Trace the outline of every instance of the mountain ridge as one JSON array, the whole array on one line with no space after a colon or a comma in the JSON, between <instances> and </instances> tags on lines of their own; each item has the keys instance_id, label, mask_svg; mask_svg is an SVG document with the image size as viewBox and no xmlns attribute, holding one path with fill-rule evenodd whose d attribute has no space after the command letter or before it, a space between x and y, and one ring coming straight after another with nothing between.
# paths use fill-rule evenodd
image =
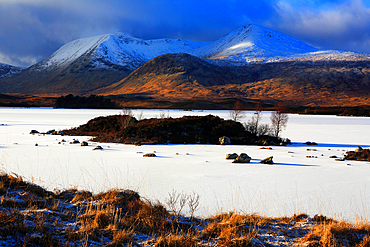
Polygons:
<instances>
[{"instance_id":1,"label":"mountain ridge","mask_svg":"<svg viewBox=\"0 0 370 247\"><path fill-rule=\"evenodd\" d=\"M204 99L218 99L227 97L246 98L257 100L282 101L303 104L317 104L314 102L330 102L322 99L334 92L333 99L346 98L345 94L350 91L352 95L361 95L361 103L367 103L369 83L369 67L370 55L352 52L335 50L320 50L289 36L259 25L247 25L233 31L213 42L190 41L178 39L165 39L143 40L121 33L103 35L71 41L60 48L49 57L38 63L10 76L0 78L0 93L19 93L54 96L70 94L81 95L97 94L108 95L133 94L137 93L147 95L151 98L178 100L199 98ZM319 95L315 98L310 94Z\"/></svg>"}]
</instances>

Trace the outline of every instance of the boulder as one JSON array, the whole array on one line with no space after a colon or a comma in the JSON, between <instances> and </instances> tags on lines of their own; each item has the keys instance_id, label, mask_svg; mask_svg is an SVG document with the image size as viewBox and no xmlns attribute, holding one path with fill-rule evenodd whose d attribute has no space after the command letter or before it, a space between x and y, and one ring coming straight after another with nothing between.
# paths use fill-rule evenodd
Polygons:
<instances>
[{"instance_id":1,"label":"boulder","mask_svg":"<svg viewBox=\"0 0 370 247\"><path fill-rule=\"evenodd\" d=\"M88 146L88 142L84 141L81 143L81 146Z\"/></svg>"},{"instance_id":2,"label":"boulder","mask_svg":"<svg viewBox=\"0 0 370 247\"><path fill-rule=\"evenodd\" d=\"M363 150L363 148L359 146L358 146L355 151L356 152L362 152Z\"/></svg>"},{"instance_id":3,"label":"boulder","mask_svg":"<svg viewBox=\"0 0 370 247\"><path fill-rule=\"evenodd\" d=\"M264 159L260 161L260 163L265 164L274 164L273 160L273 156L271 156L269 157Z\"/></svg>"},{"instance_id":4,"label":"boulder","mask_svg":"<svg viewBox=\"0 0 370 247\"><path fill-rule=\"evenodd\" d=\"M157 156L153 153L146 153L148 154L144 154L143 157L155 157Z\"/></svg>"},{"instance_id":5,"label":"boulder","mask_svg":"<svg viewBox=\"0 0 370 247\"><path fill-rule=\"evenodd\" d=\"M233 162L234 163L250 163L251 159L252 158L245 153L241 153Z\"/></svg>"},{"instance_id":6,"label":"boulder","mask_svg":"<svg viewBox=\"0 0 370 247\"><path fill-rule=\"evenodd\" d=\"M55 129L53 129L48 131L47 130L46 134L51 134L51 135L55 134Z\"/></svg>"},{"instance_id":7,"label":"boulder","mask_svg":"<svg viewBox=\"0 0 370 247\"><path fill-rule=\"evenodd\" d=\"M229 138L225 136L221 137L219 139L220 144L223 145L230 145L231 143L230 138Z\"/></svg>"},{"instance_id":8,"label":"boulder","mask_svg":"<svg viewBox=\"0 0 370 247\"><path fill-rule=\"evenodd\" d=\"M93 150L102 150L104 149L100 146L96 146Z\"/></svg>"},{"instance_id":9,"label":"boulder","mask_svg":"<svg viewBox=\"0 0 370 247\"><path fill-rule=\"evenodd\" d=\"M309 145L319 145L315 142L312 142L308 141L302 144Z\"/></svg>"},{"instance_id":10,"label":"boulder","mask_svg":"<svg viewBox=\"0 0 370 247\"><path fill-rule=\"evenodd\" d=\"M31 130L30 133L31 134L39 134L39 131L35 130Z\"/></svg>"},{"instance_id":11,"label":"boulder","mask_svg":"<svg viewBox=\"0 0 370 247\"><path fill-rule=\"evenodd\" d=\"M236 159L238 156L238 154L234 153L232 154L228 154L226 155L226 159Z\"/></svg>"}]
</instances>

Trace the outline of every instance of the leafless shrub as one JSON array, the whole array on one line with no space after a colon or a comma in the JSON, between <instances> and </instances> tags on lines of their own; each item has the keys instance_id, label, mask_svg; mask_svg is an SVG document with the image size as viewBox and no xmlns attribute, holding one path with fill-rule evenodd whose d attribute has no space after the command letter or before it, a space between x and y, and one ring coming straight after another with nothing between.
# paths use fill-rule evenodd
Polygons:
<instances>
[{"instance_id":1,"label":"leafless shrub","mask_svg":"<svg viewBox=\"0 0 370 247\"><path fill-rule=\"evenodd\" d=\"M287 110L284 104L280 103L277 103L275 106L275 112L274 110L271 114L270 120L271 120L273 136L278 137L281 131L286 128L287 123L288 121L288 117Z\"/></svg>"},{"instance_id":2,"label":"leafless shrub","mask_svg":"<svg viewBox=\"0 0 370 247\"><path fill-rule=\"evenodd\" d=\"M144 119L144 114L142 110L139 114L138 112L137 119L139 121L140 121Z\"/></svg>"},{"instance_id":3,"label":"leafless shrub","mask_svg":"<svg viewBox=\"0 0 370 247\"><path fill-rule=\"evenodd\" d=\"M193 218L194 212L198 209L199 205L199 200L200 196L194 192L192 194L188 196L188 206L190 210L190 217Z\"/></svg>"},{"instance_id":4,"label":"leafless shrub","mask_svg":"<svg viewBox=\"0 0 370 247\"><path fill-rule=\"evenodd\" d=\"M161 119L170 118L170 115L168 110L166 115L166 112L161 111L159 114L159 118Z\"/></svg>"},{"instance_id":5,"label":"leafless shrub","mask_svg":"<svg viewBox=\"0 0 370 247\"><path fill-rule=\"evenodd\" d=\"M232 109L229 113L230 118L234 121L238 121L242 118L243 118L245 114L244 113L243 111L244 107L240 101L238 101L234 104L233 111Z\"/></svg>"},{"instance_id":6,"label":"leafless shrub","mask_svg":"<svg viewBox=\"0 0 370 247\"><path fill-rule=\"evenodd\" d=\"M179 200L180 196L179 192L178 194L174 189L171 193L170 192L168 198L166 198L165 202L169 209L171 211L175 213L176 213L177 209L177 204Z\"/></svg>"},{"instance_id":7,"label":"leafless shrub","mask_svg":"<svg viewBox=\"0 0 370 247\"><path fill-rule=\"evenodd\" d=\"M134 117L133 116L133 114L131 109L129 108L123 108L121 112L121 115L126 116Z\"/></svg>"},{"instance_id":8,"label":"leafless shrub","mask_svg":"<svg viewBox=\"0 0 370 247\"><path fill-rule=\"evenodd\" d=\"M195 211L198 209L199 205L199 200L200 196L194 192L193 193L189 195L183 192L179 193L175 190L173 190L169 195L165 202L169 209L178 216L182 214L181 213L185 207L186 206L188 206L189 210L190 216L193 217Z\"/></svg>"},{"instance_id":9,"label":"leafless shrub","mask_svg":"<svg viewBox=\"0 0 370 247\"><path fill-rule=\"evenodd\" d=\"M119 122L120 121L122 127L125 128L129 127L130 126L134 116L131 109L129 108L123 108L123 109L120 114L123 117L119 118Z\"/></svg>"}]
</instances>

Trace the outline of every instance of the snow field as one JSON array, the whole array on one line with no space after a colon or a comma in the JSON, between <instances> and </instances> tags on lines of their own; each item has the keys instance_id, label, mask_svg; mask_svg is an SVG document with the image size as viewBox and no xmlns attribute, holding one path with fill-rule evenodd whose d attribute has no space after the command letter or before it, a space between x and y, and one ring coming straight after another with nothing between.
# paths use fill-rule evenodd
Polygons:
<instances>
[{"instance_id":1,"label":"snow field","mask_svg":"<svg viewBox=\"0 0 370 247\"><path fill-rule=\"evenodd\" d=\"M319 214L353 221L358 216L368 221L370 202L369 184L370 176L370 162L339 161L329 158L332 154L342 158L346 151L353 150L359 145L365 148L370 146L368 141L370 118L325 116L290 115L287 128L281 135L289 138L295 144L285 147L272 146L272 150L262 149L258 146L180 145L147 145L139 146L105 143L89 143L89 147L82 147L78 144L70 144L75 138L81 142L90 138L80 137L45 135L29 135L32 128L44 133L52 128L57 130L78 126L97 116L119 114L120 110L89 110L0 108L0 162L1 170L10 173L14 172L50 190L76 187L89 190L95 193L113 188L128 188L138 191L141 196L164 203L172 191L188 194L195 192L200 195L200 207L195 215L206 216L221 212L237 211L245 213L257 213L268 216L278 216L304 212L312 215ZM136 116L142 111L145 118L158 117L162 112L173 117L180 117L184 115L218 115L223 118L229 118L228 111L184 111L138 110L133 112ZM233 164L231 160L225 160L226 153L245 153L252 157L251 164ZM274 156L275 165L262 165L258 161L269 156ZM264 112L262 123L268 123L270 114ZM302 145L306 141L314 141L320 145L314 146ZM142 154L155 152L158 157L150 158ZM97 145L104 147L103 151L91 150ZM247 112L243 122L247 121L253 113Z\"/></svg>"}]
</instances>

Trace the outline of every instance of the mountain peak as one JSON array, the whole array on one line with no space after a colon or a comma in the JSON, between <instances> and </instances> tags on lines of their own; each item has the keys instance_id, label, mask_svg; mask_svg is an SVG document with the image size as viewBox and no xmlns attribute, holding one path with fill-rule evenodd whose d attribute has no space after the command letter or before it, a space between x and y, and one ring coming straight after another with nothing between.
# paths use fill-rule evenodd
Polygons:
<instances>
[{"instance_id":1,"label":"mountain peak","mask_svg":"<svg viewBox=\"0 0 370 247\"><path fill-rule=\"evenodd\" d=\"M269 58L276 57L284 57L317 51L317 49L301 41L284 34L262 26L253 24L249 24L231 32L225 36L214 42L209 45L200 48L195 51L194 54L204 58L213 59L218 59L231 60L235 62L240 62L263 61Z\"/></svg>"}]
</instances>

